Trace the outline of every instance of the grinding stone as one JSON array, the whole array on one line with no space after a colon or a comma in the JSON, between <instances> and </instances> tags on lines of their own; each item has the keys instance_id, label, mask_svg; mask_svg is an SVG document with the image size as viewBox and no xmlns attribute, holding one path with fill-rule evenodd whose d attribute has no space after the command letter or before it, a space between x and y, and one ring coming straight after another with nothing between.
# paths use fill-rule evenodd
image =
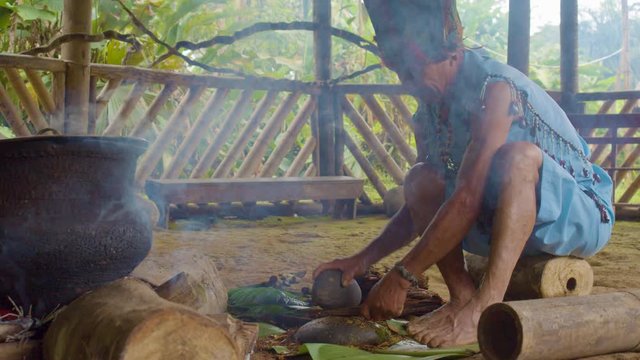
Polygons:
<instances>
[{"instance_id":1,"label":"grinding stone","mask_svg":"<svg viewBox=\"0 0 640 360\"><path fill-rule=\"evenodd\" d=\"M354 346L363 345L377 345L388 340L390 336L389 330L373 322L356 317L325 317L310 321L298 329L294 336L295 340L300 343L326 343L340 345L350 345Z\"/></svg>"},{"instance_id":2,"label":"grinding stone","mask_svg":"<svg viewBox=\"0 0 640 360\"><path fill-rule=\"evenodd\" d=\"M362 298L361 288L356 281L352 280L346 288L341 285L342 273L340 270L326 270L319 274L315 279L312 290L312 299L313 303L326 309L351 307L359 305Z\"/></svg>"}]
</instances>

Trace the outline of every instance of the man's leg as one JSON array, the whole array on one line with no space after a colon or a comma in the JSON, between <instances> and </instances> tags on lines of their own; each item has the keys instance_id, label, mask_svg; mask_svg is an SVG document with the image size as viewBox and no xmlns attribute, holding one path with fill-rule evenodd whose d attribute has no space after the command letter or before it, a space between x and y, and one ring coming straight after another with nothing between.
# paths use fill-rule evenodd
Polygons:
<instances>
[{"instance_id":1,"label":"man's leg","mask_svg":"<svg viewBox=\"0 0 640 360\"><path fill-rule=\"evenodd\" d=\"M437 212L444 200L445 185L442 177L425 165L416 165L408 173L404 183L405 201L410 212L415 229L415 233L422 234L425 230ZM417 325L430 327L446 315L462 308L471 298L475 290L473 282L464 266L464 259L461 244L440 261L437 265L450 292L450 301L435 312L427 314L412 323Z\"/></svg>"},{"instance_id":2,"label":"man's leg","mask_svg":"<svg viewBox=\"0 0 640 360\"><path fill-rule=\"evenodd\" d=\"M514 268L535 225L537 209L536 190L539 179L539 172L543 158L539 148L529 143L519 142L505 145L497 152L492 174L500 174L501 178L498 180L499 192L493 223L490 255L486 275L480 288L463 308L444 319L438 327L415 329L409 330L417 340L435 347L473 343L477 341L477 324L482 311L491 304L502 301Z\"/></svg>"}]
</instances>

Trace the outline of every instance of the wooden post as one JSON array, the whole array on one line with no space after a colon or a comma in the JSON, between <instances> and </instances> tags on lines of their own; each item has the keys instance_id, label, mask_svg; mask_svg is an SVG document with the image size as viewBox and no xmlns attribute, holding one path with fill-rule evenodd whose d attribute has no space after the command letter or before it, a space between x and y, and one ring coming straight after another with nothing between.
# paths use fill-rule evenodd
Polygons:
<instances>
[{"instance_id":1,"label":"wooden post","mask_svg":"<svg viewBox=\"0 0 640 360\"><path fill-rule=\"evenodd\" d=\"M530 0L509 0L509 17L508 40L508 64L514 67L526 75L528 75L529 69L530 32L530 18L531 14L530 7Z\"/></svg>"},{"instance_id":2,"label":"wooden post","mask_svg":"<svg viewBox=\"0 0 640 360\"><path fill-rule=\"evenodd\" d=\"M317 27L314 33L314 42L315 72L316 80L322 84L318 100L317 113L319 132L319 172L320 176L328 176L335 175L335 121L333 105L334 104L330 88L325 82L331 80L331 0L314 0L313 5L313 19Z\"/></svg>"},{"instance_id":3,"label":"wooden post","mask_svg":"<svg viewBox=\"0 0 640 360\"><path fill-rule=\"evenodd\" d=\"M575 98L578 88L578 9L577 0L561 0L561 18L560 31L561 53L561 104L565 111L570 113L577 111L577 104Z\"/></svg>"},{"instance_id":4,"label":"wooden post","mask_svg":"<svg viewBox=\"0 0 640 360\"><path fill-rule=\"evenodd\" d=\"M65 133L72 134L86 134L88 129L90 74L89 66L90 60L90 43L81 41L72 41L62 45L62 57L67 63L65 90ZM63 21L63 34L76 33L91 34L92 12L92 0L64 0Z\"/></svg>"}]
</instances>

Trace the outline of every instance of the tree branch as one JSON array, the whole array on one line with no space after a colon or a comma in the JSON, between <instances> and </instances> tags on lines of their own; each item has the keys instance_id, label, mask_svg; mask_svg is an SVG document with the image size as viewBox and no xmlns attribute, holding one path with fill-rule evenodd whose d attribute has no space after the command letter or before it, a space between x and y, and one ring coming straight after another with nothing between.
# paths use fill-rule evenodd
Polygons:
<instances>
[{"instance_id":1,"label":"tree branch","mask_svg":"<svg viewBox=\"0 0 640 360\"><path fill-rule=\"evenodd\" d=\"M140 42L131 34L122 34L112 30L109 30L99 34L71 33L58 36L51 40L47 45L38 47L21 52L22 55L30 55L34 56L42 53L46 53L51 51L65 43L73 41L98 42L110 39L128 43L131 44L135 51L139 51L141 48Z\"/></svg>"}]
</instances>

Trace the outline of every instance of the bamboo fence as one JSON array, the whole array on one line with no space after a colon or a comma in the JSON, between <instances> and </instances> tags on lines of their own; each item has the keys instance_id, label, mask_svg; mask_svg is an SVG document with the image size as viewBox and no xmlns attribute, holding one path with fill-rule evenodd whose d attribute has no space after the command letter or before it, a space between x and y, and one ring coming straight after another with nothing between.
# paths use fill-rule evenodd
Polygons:
<instances>
[{"instance_id":1,"label":"bamboo fence","mask_svg":"<svg viewBox=\"0 0 640 360\"><path fill-rule=\"evenodd\" d=\"M320 154L316 111L321 88L318 84L284 80L222 78L210 75L183 74L122 66L90 64L91 83L88 128L90 134L109 136L133 136L148 139L150 146L139 162L136 178L141 185L147 178L175 179L314 176L318 174ZM416 160L415 143L411 118L416 104L401 85L349 85L343 84L330 87L334 99L336 175L359 176L367 179L362 202L379 201L389 189L402 184L405 173ZM619 206L640 205L640 148L638 102L640 91L601 93L579 93L576 99L591 111L569 116L591 147L593 160L609 171L615 182L615 201ZM47 128L65 130L64 88L67 67L64 61L0 53L0 121L12 130L13 136L32 136ZM558 93L549 93L557 99Z\"/></svg>"}]
</instances>

